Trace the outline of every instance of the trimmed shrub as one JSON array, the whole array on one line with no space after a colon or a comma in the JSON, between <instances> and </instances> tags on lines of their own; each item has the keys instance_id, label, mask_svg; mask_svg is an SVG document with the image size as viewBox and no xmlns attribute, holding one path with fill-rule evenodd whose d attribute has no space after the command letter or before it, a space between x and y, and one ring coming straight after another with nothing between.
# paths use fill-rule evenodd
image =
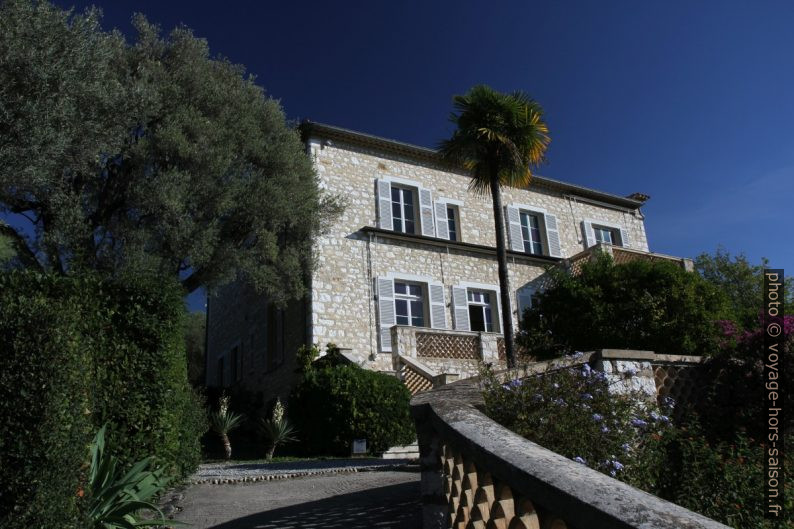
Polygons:
<instances>
[{"instance_id":1,"label":"trimmed shrub","mask_svg":"<svg viewBox=\"0 0 794 529\"><path fill-rule=\"evenodd\" d=\"M80 521L80 491L84 491L88 446L94 433L105 423L115 452L124 466L153 455L171 476L184 476L195 468L200 458L199 438L207 423L202 402L189 386L182 330L183 304L179 287L153 280L121 285L90 278L68 278L24 272L0 274L0 342L4 359L0 380L0 527L85 527Z\"/></svg>"},{"instance_id":2,"label":"trimmed shrub","mask_svg":"<svg viewBox=\"0 0 794 529\"><path fill-rule=\"evenodd\" d=\"M368 450L373 453L383 452L391 446L410 443L415 440L415 430L409 410L410 392L396 377L363 369L354 365L339 365L320 369L309 369L291 395L289 401L290 418L295 423L296 433L305 452L311 454L336 455L349 455L353 439L366 438Z\"/></svg>"},{"instance_id":3,"label":"trimmed shrub","mask_svg":"<svg viewBox=\"0 0 794 529\"><path fill-rule=\"evenodd\" d=\"M615 266L610 256L601 253L595 260L585 263L578 275L571 275L555 267L549 269L552 285L539 295L539 304L524 312L522 330L517 337L517 343L530 355L543 359L579 351L607 348L652 350L658 353L702 355L715 350L718 344L718 330L716 323L727 311L726 299L717 289L695 273L687 272L675 264L664 261L635 261Z\"/></svg>"},{"instance_id":4,"label":"trimmed shrub","mask_svg":"<svg viewBox=\"0 0 794 529\"><path fill-rule=\"evenodd\" d=\"M84 282L15 273L0 275L0 352L3 358L0 373L0 526L9 529L37 527L83 528L78 507L78 495L85 482L85 471L80 466L89 459L88 447L93 434L90 412L90 381L92 369L92 354L80 343L86 327L82 316L82 307L76 295Z\"/></svg>"}]
</instances>

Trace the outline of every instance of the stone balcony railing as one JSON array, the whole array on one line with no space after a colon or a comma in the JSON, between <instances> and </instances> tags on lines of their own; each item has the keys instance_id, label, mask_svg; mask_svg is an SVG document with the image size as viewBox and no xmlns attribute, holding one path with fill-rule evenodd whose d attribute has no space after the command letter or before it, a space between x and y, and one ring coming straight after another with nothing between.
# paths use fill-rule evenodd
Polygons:
<instances>
[{"instance_id":1,"label":"stone balcony railing","mask_svg":"<svg viewBox=\"0 0 794 529\"><path fill-rule=\"evenodd\" d=\"M497 367L504 365L503 340L501 334L478 332L450 331L406 326L395 326L391 328L392 336L392 351L393 369L408 387L412 394L455 380L476 376L482 363L490 363Z\"/></svg>"},{"instance_id":2,"label":"stone balcony railing","mask_svg":"<svg viewBox=\"0 0 794 529\"><path fill-rule=\"evenodd\" d=\"M598 243L563 261L563 265L574 275L578 274L581 270L581 265L595 256L597 252L603 252L611 255L616 264L622 264L628 262L637 260L658 261L667 261L675 263L688 271L694 271L694 265L691 259L672 256L664 254L640 251L642 250L631 249L604 243Z\"/></svg>"},{"instance_id":3,"label":"stone balcony railing","mask_svg":"<svg viewBox=\"0 0 794 529\"><path fill-rule=\"evenodd\" d=\"M723 529L727 526L635 488L548 450L508 430L485 416L478 408L484 405L478 379L466 379L416 395L411 402L411 410L416 422L422 471L423 525L424 529L470 528L598 529L602 528L671 529ZM638 365L653 376L656 364L662 367L692 365L696 359L670 357L654 362L641 358L653 353L638 352L633 357L613 350L587 354L574 361L536 363L524 369L522 375L527 376L552 368L586 362L617 372L628 366L634 370Z\"/></svg>"}]
</instances>

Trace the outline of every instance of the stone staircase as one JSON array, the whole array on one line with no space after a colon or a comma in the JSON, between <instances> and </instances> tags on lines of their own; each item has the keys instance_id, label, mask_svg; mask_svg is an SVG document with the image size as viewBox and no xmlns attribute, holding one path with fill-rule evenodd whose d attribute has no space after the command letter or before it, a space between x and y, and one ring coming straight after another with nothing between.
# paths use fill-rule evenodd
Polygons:
<instances>
[{"instance_id":1,"label":"stone staircase","mask_svg":"<svg viewBox=\"0 0 794 529\"><path fill-rule=\"evenodd\" d=\"M413 443L408 445L392 447L382 454L383 459L419 459L419 453L418 442Z\"/></svg>"}]
</instances>

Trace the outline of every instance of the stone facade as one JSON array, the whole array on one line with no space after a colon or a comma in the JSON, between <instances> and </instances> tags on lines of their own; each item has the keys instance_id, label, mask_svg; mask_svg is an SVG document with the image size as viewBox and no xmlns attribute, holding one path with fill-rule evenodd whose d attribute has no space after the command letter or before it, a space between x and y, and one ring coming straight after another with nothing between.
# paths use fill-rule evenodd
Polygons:
<instances>
[{"instance_id":1,"label":"stone facade","mask_svg":"<svg viewBox=\"0 0 794 529\"><path fill-rule=\"evenodd\" d=\"M576 255L595 243L592 225L612 229L617 242L640 252L649 251L639 200L616 196L539 177L535 178L529 189L504 188L503 206L539 215L543 254L529 255L516 247L516 224L508 225L511 307L498 307L498 278L491 197L469 192L469 175L445 166L433 151L314 123L303 130L308 154L313 158L322 190L345 200L345 212L316 243L318 265L312 275L310 296L303 305L307 312L284 319L280 331L292 337L281 341L288 365L299 342L336 345L348 351L349 356L364 367L384 371L395 370L383 306L393 302L388 297L394 281L410 281L423 287L425 325L438 329L459 330L463 327L456 319L467 318L466 288L492 293L490 312L496 334L501 326L500 310L509 310L517 329L520 300L525 307L532 291L542 288L546 267ZM209 315L207 380L214 385L218 358L228 353L242 337L252 333L250 370L244 372L245 384L254 387L276 383L265 362L265 335L274 331L266 300L252 298L239 284L222 291L210 301ZM384 182L414 194L416 234L399 233L378 215L388 202L378 202L378 192ZM443 211L436 203L456 208L457 241L436 237L444 232L437 222ZM450 371L448 360L436 367ZM464 297L453 298L457 286Z\"/></svg>"}]
</instances>

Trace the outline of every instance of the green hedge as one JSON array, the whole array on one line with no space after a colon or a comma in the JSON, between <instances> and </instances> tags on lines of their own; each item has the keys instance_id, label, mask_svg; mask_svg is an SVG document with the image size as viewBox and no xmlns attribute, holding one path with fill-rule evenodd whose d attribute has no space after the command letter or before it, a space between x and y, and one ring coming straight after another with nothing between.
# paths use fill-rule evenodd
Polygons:
<instances>
[{"instance_id":1,"label":"green hedge","mask_svg":"<svg viewBox=\"0 0 794 529\"><path fill-rule=\"evenodd\" d=\"M75 294L79 289L79 282L54 280L32 275L0 276L0 352L3 358L0 373L0 528L21 528L37 527L82 528L77 501L83 475L81 464L87 459L92 430L88 381L92 371L92 354L81 344L85 329L81 304Z\"/></svg>"},{"instance_id":2,"label":"green hedge","mask_svg":"<svg viewBox=\"0 0 794 529\"><path fill-rule=\"evenodd\" d=\"M89 444L95 431L106 421L109 425L109 441L124 464L152 455L157 456L173 475L184 476L195 468L200 458L199 438L205 427L204 405L188 384L181 328L184 311L179 287L152 280L122 285L86 278L67 278L24 272L0 274L0 343L4 360L0 383L0 527L81 527L78 494L84 483Z\"/></svg>"},{"instance_id":3,"label":"green hedge","mask_svg":"<svg viewBox=\"0 0 794 529\"><path fill-rule=\"evenodd\" d=\"M318 369L310 369L290 396L288 408L289 419L295 424L301 445L309 454L338 455L350 455L352 439L365 438L370 452L375 453L384 451L391 446L410 443L415 440L415 429L409 410L410 393L404 385L395 377L349 365L342 365Z\"/></svg>"}]
</instances>

